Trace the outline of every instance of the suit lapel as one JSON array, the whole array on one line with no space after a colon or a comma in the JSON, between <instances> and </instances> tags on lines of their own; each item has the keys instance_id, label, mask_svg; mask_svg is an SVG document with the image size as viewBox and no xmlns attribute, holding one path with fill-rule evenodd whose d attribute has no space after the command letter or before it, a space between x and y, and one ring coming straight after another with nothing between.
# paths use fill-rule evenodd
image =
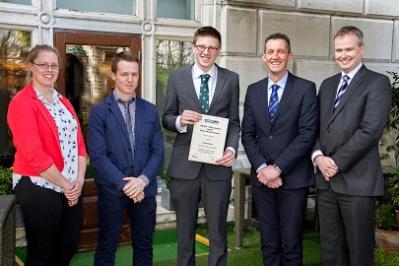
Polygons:
<instances>
[{"instance_id":1,"label":"suit lapel","mask_svg":"<svg viewBox=\"0 0 399 266\"><path fill-rule=\"evenodd\" d=\"M336 110L333 113L331 119L331 123L335 118L341 111L348 101L351 96L357 88L359 88L361 84L364 79L363 76L365 71L365 67L363 65L362 68L356 73L345 92L342 96ZM336 90L338 86L338 84L337 83ZM335 94L334 96L334 102L335 100Z\"/></svg>"},{"instance_id":2,"label":"suit lapel","mask_svg":"<svg viewBox=\"0 0 399 266\"><path fill-rule=\"evenodd\" d=\"M219 96L221 95L224 88L225 80L225 70L216 65L218 71L216 85L214 93L212 100L211 104L210 102L210 107L208 112L209 114L212 108L217 102Z\"/></svg>"},{"instance_id":3,"label":"suit lapel","mask_svg":"<svg viewBox=\"0 0 399 266\"><path fill-rule=\"evenodd\" d=\"M130 145L130 142L127 129L126 124L122 115L121 110L120 110L112 92L108 95L107 99L107 103L109 107L110 113L114 116L117 123L121 129L123 133L122 135L125 140L127 143L127 145Z\"/></svg>"},{"instance_id":4,"label":"suit lapel","mask_svg":"<svg viewBox=\"0 0 399 266\"><path fill-rule=\"evenodd\" d=\"M200 106L198 97L196 93L193 81L192 72L192 64L191 66L187 66L184 71L185 73L186 74L182 77L184 80L185 81L181 83L185 85L181 85L184 86L183 89L189 96L194 104L197 108L196 108L198 112L201 112L201 108Z\"/></svg>"},{"instance_id":5,"label":"suit lapel","mask_svg":"<svg viewBox=\"0 0 399 266\"><path fill-rule=\"evenodd\" d=\"M276 121L277 120L281 110L283 110L287 104L287 102L293 89L293 77L289 72L288 74L288 78L280 101L276 112L275 118L272 124L271 125L272 128ZM269 121L271 120L269 119L268 119Z\"/></svg>"},{"instance_id":6,"label":"suit lapel","mask_svg":"<svg viewBox=\"0 0 399 266\"><path fill-rule=\"evenodd\" d=\"M135 135L135 140L134 138L135 145L133 146L137 147L136 143L141 139L141 134L143 126L143 120L145 115L145 111L143 110L144 108L141 99L137 98L136 99L135 118L135 123L134 127Z\"/></svg>"},{"instance_id":7,"label":"suit lapel","mask_svg":"<svg viewBox=\"0 0 399 266\"><path fill-rule=\"evenodd\" d=\"M271 126L268 108L268 97L269 99L268 90L268 78L265 78L258 89L260 90L259 97L260 104L258 105L261 107L259 111L262 112L260 116L261 120L261 124L265 125L264 129L266 134L270 133Z\"/></svg>"},{"instance_id":8,"label":"suit lapel","mask_svg":"<svg viewBox=\"0 0 399 266\"><path fill-rule=\"evenodd\" d=\"M327 102L328 106L326 106L326 112L328 112L328 117L330 124L331 122L334 114L333 112L333 108L336 96L338 86L340 81L341 75L342 74L337 74L332 80L332 84L327 88L325 92L326 94L321 101L326 102ZM327 101L323 101L323 99L328 99Z\"/></svg>"}]
</instances>

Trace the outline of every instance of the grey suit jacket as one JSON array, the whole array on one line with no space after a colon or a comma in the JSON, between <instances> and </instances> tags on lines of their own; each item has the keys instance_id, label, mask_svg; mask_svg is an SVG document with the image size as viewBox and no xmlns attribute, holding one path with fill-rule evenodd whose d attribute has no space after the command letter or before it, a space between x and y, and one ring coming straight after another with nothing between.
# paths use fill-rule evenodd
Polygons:
<instances>
[{"instance_id":1,"label":"grey suit jacket","mask_svg":"<svg viewBox=\"0 0 399 266\"><path fill-rule=\"evenodd\" d=\"M192 77L192 64L178 69L172 72L169 77L164 109L163 116L163 124L166 129L177 133L168 170L168 175L176 178L189 179L193 179L197 177L203 163L194 162L188 160L189 149L191 141L193 126L188 124L187 133L179 133L175 125L176 119L186 109L195 111L201 113L199 102L195 89ZM218 72L215 93L209 108L208 114L216 116L228 118L229 123L225 147L233 147L237 152L240 127L239 114L239 78L237 74L224 68L217 66ZM221 180L231 178L232 174L231 168L206 164L204 164L208 177L213 180Z\"/></svg>"},{"instance_id":2,"label":"grey suit jacket","mask_svg":"<svg viewBox=\"0 0 399 266\"><path fill-rule=\"evenodd\" d=\"M384 75L371 71L363 65L353 78L335 111L333 113L333 105L341 74L330 77L322 82L318 96L320 109L320 125L319 138L313 150L321 150L324 155L332 157L340 171L330 182L326 182L318 168L316 175L316 185L318 189L328 189L330 185L334 191L348 195L367 196L373 196L384 195L384 182L378 150L378 143L389 115L391 102L391 88L389 79Z\"/></svg>"}]
</instances>

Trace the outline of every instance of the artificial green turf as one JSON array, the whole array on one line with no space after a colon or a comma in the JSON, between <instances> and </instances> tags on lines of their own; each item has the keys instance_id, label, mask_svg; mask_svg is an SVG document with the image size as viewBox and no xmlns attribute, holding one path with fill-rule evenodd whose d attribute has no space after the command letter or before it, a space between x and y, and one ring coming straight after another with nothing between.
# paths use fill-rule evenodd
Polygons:
<instances>
[{"instance_id":1,"label":"artificial green turf","mask_svg":"<svg viewBox=\"0 0 399 266\"><path fill-rule=\"evenodd\" d=\"M228 244L229 248L228 257L228 266L259 266L263 265L260 244L259 231L255 229L247 227L244 228L244 247L240 249L234 249L234 235L233 224L229 224L228 229ZM176 266L176 234L175 230L163 230L155 232L154 237L154 266ZM307 226L305 230L303 241L303 266L317 266L321 265L320 254L320 248L319 233L315 231L313 227ZM399 252L386 252L381 249L376 249L375 256L375 266L395 266L399 265ZM123 246L118 248L116 256L116 266L127 266L131 265L131 246ZM75 255L70 266L88 266L93 265L93 252L83 252ZM196 256L196 266L207 266L207 257L208 248L200 244L196 244L196 253L202 255ZM201 224L197 230L199 234L206 236L207 232L206 227ZM17 249L17 255L25 258L25 249Z\"/></svg>"},{"instance_id":2,"label":"artificial green turf","mask_svg":"<svg viewBox=\"0 0 399 266\"><path fill-rule=\"evenodd\" d=\"M175 261L177 253L177 249L176 232L175 229L163 230L154 232L153 246L153 250L154 262L160 262L170 260ZM115 265L119 266L120 265L127 266L132 265L132 249L130 245L126 245L118 247L116 255ZM87 252L80 252L76 254L73 258L71 262L71 266L86 266L93 265L94 255L94 251ZM208 253L208 247L200 243L196 243L196 255L203 255ZM26 258L26 248L17 248L16 253L19 258L23 260Z\"/></svg>"}]
</instances>

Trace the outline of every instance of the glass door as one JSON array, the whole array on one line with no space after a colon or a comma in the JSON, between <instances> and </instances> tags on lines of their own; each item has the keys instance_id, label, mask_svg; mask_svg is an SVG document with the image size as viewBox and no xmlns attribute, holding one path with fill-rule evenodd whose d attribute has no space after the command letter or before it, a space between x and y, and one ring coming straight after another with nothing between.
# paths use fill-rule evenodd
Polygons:
<instances>
[{"instance_id":1,"label":"glass door","mask_svg":"<svg viewBox=\"0 0 399 266\"><path fill-rule=\"evenodd\" d=\"M114 54L122 50L128 50L140 57L141 45L140 36L136 35L129 35L98 33L83 32L55 32L55 45L60 52L61 60L61 69L57 83L57 89L69 99L73 105L81 123L84 135L86 132L89 112L92 106L103 99L114 86L111 76L111 60ZM141 88L136 89L137 95L141 95Z\"/></svg>"}]
</instances>

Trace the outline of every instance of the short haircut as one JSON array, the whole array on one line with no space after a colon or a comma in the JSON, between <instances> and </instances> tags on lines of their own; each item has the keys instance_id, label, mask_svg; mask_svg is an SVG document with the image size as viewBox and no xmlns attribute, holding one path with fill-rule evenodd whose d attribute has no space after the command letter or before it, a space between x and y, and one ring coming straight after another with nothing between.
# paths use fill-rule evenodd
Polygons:
<instances>
[{"instance_id":1,"label":"short haircut","mask_svg":"<svg viewBox=\"0 0 399 266\"><path fill-rule=\"evenodd\" d=\"M356 36L358 40L357 42L359 46L364 44L364 36L362 31L358 28L354 26L345 26L338 30L334 37L334 41L337 37L343 37L343 36L352 34Z\"/></svg>"},{"instance_id":2,"label":"short haircut","mask_svg":"<svg viewBox=\"0 0 399 266\"><path fill-rule=\"evenodd\" d=\"M266 51L266 45L269 40L274 40L281 39L285 41L287 45L288 49L288 50L291 54L291 49L290 40L287 35L284 34L279 32L277 32L269 35L265 38L264 47L264 51Z\"/></svg>"},{"instance_id":3,"label":"short haircut","mask_svg":"<svg viewBox=\"0 0 399 266\"><path fill-rule=\"evenodd\" d=\"M218 40L219 41L219 45L221 45L221 35L218 30L210 26L203 26L205 27L198 28L195 32L193 38L193 42L191 42L195 45L198 38L198 37L202 37L209 36L214 38Z\"/></svg>"},{"instance_id":4,"label":"short haircut","mask_svg":"<svg viewBox=\"0 0 399 266\"><path fill-rule=\"evenodd\" d=\"M136 62L140 67L140 62L137 56L133 55L130 51L121 51L123 52L119 52L114 55L111 61L111 71L115 74L117 71L117 66L120 61Z\"/></svg>"}]
</instances>

